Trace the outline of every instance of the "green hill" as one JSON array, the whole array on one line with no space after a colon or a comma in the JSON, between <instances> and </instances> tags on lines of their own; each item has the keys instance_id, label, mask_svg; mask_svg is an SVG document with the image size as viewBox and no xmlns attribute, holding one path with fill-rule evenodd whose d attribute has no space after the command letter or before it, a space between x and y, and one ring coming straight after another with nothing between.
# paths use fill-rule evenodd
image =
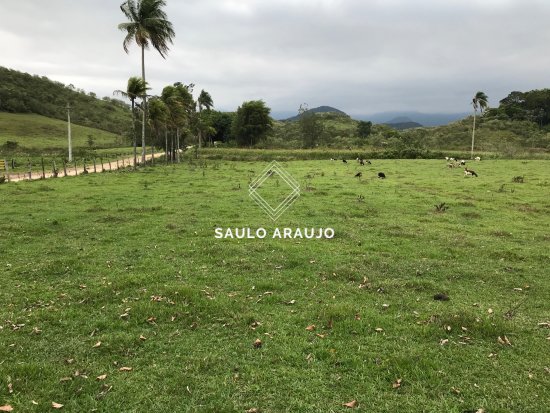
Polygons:
<instances>
[{"instance_id":1,"label":"green hill","mask_svg":"<svg viewBox=\"0 0 550 413\"><path fill-rule=\"evenodd\" d=\"M34 114L17 114L0 112L0 155L20 150L61 150L67 148L67 122ZM103 148L119 146L126 144L121 136L108 131L72 124L71 128L73 148L90 148L89 142L93 142L93 148Z\"/></svg>"},{"instance_id":2,"label":"green hill","mask_svg":"<svg viewBox=\"0 0 550 413\"><path fill-rule=\"evenodd\" d=\"M131 126L131 115L129 107L126 103L120 100L107 97L98 99L93 92L88 93L80 89L75 89L73 85L66 85L46 78L5 68L0 66L0 112L21 113L32 113L62 120L66 119L67 113L66 109L67 103L71 103L71 119L73 123L119 134L128 131Z\"/></svg>"}]
</instances>

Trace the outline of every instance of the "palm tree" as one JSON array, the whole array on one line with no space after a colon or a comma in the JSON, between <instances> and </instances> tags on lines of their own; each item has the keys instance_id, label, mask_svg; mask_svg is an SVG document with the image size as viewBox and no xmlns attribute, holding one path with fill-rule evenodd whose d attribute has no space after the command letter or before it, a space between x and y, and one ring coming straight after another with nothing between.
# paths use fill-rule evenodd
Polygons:
<instances>
[{"instance_id":1,"label":"palm tree","mask_svg":"<svg viewBox=\"0 0 550 413\"><path fill-rule=\"evenodd\" d=\"M132 119L133 144L134 162L134 169L136 168L137 160L137 147L136 126L135 124L136 120L135 111L136 99L139 98L144 99L148 88L146 83L141 78L137 77L130 77L128 80L127 87L126 91L118 90L114 91L114 94L119 94L127 98L131 101Z\"/></svg>"},{"instance_id":2,"label":"palm tree","mask_svg":"<svg viewBox=\"0 0 550 413\"><path fill-rule=\"evenodd\" d=\"M160 136L160 132L162 128L166 128L166 124L168 120L168 108L164 102L160 98L156 97L150 100L149 105L149 120L151 128L155 133L156 137L156 140L153 144L154 147L155 143L158 145L161 141ZM167 152L165 155L168 156Z\"/></svg>"},{"instance_id":3,"label":"palm tree","mask_svg":"<svg viewBox=\"0 0 550 413\"><path fill-rule=\"evenodd\" d=\"M213 102L212 98L210 94L204 90L201 90L201 92L197 100L199 111L199 120L201 117L201 115L203 107L207 110L211 110L209 109L213 107ZM202 128L199 127L199 134L198 145L200 149L202 145Z\"/></svg>"},{"instance_id":4,"label":"palm tree","mask_svg":"<svg viewBox=\"0 0 550 413\"><path fill-rule=\"evenodd\" d=\"M129 22L119 24L118 28L127 33L123 42L123 48L127 54L129 51L129 45L134 41L141 49L142 77L143 82L145 82L145 49L148 49L151 43L164 59L169 49L168 44L173 42L175 35L171 22L167 20L167 16L163 9L166 4L165 0L127 0L120 7L125 16L128 18ZM145 163L145 134L146 120L147 100L145 96L143 103L142 144L142 162Z\"/></svg>"},{"instance_id":5,"label":"palm tree","mask_svg":"<svg viewBox=\"0 0 550 413\"><path fill-rule=\"evenodd\" d=\"M473 157L475 136L476 116L478 108L481 114L488 106L488 97L484 92L478 91L472 100L472 105L474 109L474 115L472 135L471 152L471 160Z\"/></svg>"}]
</instances>

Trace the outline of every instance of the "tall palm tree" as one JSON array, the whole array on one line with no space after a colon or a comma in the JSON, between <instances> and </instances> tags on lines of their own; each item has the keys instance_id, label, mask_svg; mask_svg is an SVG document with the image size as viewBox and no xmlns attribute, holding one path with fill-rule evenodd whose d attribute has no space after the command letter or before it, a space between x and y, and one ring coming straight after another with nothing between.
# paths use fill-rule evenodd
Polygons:
<instances>
[{"instance_id":1,"label":"tall palm tree","mask_svg":"<svg viewBox=\"0 0 550 413\"><path fill-rule=\"evenodd\" d=\"M133 144L134 162L134 169L136 168L137 160L137 149L136 122L135 109L136 103L136 99L139 98L143 99L146 97L146 93L148 89L146 82L144 82L142 78L136 77L130 77L128 80L126 91L118 90L114 91L114 94L119 94L127 98L131 101L132 119Z\"/></svg>"},{"instance_id":2,"label":"tall palm tree","mask_svg":"<svg viewBox=\"0 0 550 413\"><path fill-rule=\"evenodd\" d=\"M211 109L213 106L213 102L212 98L210 94L204 90L201 90L201 92L197 100L199 111L199 119L201 119L201 115L203 107L207 110ZM200 149L202 145L202 128L199 127L199 140L198 145Z\"/></svg>"},{"instance_id":3,"label":"tall palm tree","mask_svg":"<svg viewBox=\"0 0 550 413\"><path fill-rule=\"evenodd\" d=\"M486 94L482 91L478 91L472 100L472 105L474 109L474 116L472 133L471 154L471 159L473 159L474 153L475 130L476 124L476 115L479 108L481 114L488 106L488 98Z\"/></svg>"},{"instance_id":4,"label":"tall palm tree","mask_svg":"<svg viewBox=\"0 0 550 413\"><path fill-rule=\"evenodd\" d=\"M128 18L129 22L119 24L118 28L127 33L123 42L123 47L126 53L128 53L130 44L135 40L136 45L141 48L142 79L145 83L145 49L148 49L150 44L156 49L164 59L169 49L168 43L172 44L175 34L171 22L167 20L167 16L163 9L166 4L165 0L127 0L120 7L125 16ZM145 96L143 104L142 141L142 162L145 163L145 132L146 122L147 100Z\"/></svg>"},{"instance_id":5,"label":"tall palm tree","mask_svg":"<svg viewBox=\"0 0 550 413\"><path fill-rule=\"evenodd\" d=\"M156 140L153 145L156 144L158 145L161 141L160 137L160 133L161 129L166 128L166 124L168 120L169 113L168 108L164 102L160 98L156 97L150 100L149 105L149 120L151 128L155 133L156 137Z\"/></svg>"}]
</instances>

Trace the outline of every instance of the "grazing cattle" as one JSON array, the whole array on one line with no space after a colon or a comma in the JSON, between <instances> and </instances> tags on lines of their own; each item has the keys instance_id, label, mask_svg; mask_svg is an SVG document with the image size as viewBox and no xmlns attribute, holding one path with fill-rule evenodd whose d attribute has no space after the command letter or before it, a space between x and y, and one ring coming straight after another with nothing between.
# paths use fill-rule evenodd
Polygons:
<instances>
[{"instance_id":1,"label":"grazing cattle","mask_svg":"<svg viewBox=\"0 0 550 413\"><path fill-rule=\"evenodd\" d=\"M478 177L477 173L474 171L467 168L465 168L464 171L465 177L467 176Z\"/></svg>"},{"instance_id":2,"label":"grazing cattle","mask_svg":"<svg viewBox=\"0 0 550 413\"><path fill-rule=\"evenodd\" d=\"M356 179L357 178L361 178L362 176L362 172L357 172L359 173L355 174Z\"/></svg>"},{"instance_id":3,"label":"grazing cattle","mask_svg":"<svg viewBox=\"0 0 550 413\"><path fill-rule=\"evenodd\" d=\"M343 164L344 163L347 163L347 160L346 159L342 159Z\"/></svg>"},{"instance_id":4,"label":"grazing cattle","mask_svg":"<svg viewBox=\"0 0 550 413\"><path fill-rule=\"evenodd\" d=\"M337 159L331 158L330 157L330 161L334 161Z\"/></svg>"},{"instance_id":5,"label":"grazing cattle","mask_svg":"<svg viewBox=\"0 0 550 413\"><path fill-rule=\"evenodd\" d=\"M474 160L477 161L481 161L481 157L477 156L479 157L475 157Z\"/></svg>"},{"instance_id":6,"label":"grazing cattle","mask_svg":"<svg viewBox=\"0 0 550 413\"><path fill-rule=\"evenodd\" d=\"M387 178L386 177L386 176L383 172L379 172L378 174L378 178L383 179Z\"/></svg>"},{"instance_id":7,"label":"grazing cattle","mask_svg":"<svg viewBox=\"0 0 550 413\"><path fill-rule=\"evenodd\" d=\"M466 164L465 160L461 160L460 163L461 166L465 166Z\"/></svg>"},{"instance_id":8,"label":"grazing cattle","mask_svg":"<svg viewBox=\"0 0 550 413\"><path fill-rule=\"evenodd\" d=\"M445 159L447 161L449 161L449 157L446 156Z\"/></svg>"}]
</instances>

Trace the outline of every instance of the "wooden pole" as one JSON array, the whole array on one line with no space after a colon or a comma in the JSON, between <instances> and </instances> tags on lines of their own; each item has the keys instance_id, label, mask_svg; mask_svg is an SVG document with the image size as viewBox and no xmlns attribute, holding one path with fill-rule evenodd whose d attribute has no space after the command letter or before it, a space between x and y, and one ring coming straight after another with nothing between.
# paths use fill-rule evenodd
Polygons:
<instances>
[{"instance_id":1,"label":"wooden pole","mask_svg":"<svg viewBox=\"0 0 550 413\"><path fill-rule=\"evenodd\" d=\"M112 171L111 161L109 159L109 170Z\"/></svg>"},{"instance_id":2,"label":"wooden pole","mask_svg":"<svg viewBox=\"0 0 550 413\"><path fill-rule=\"evenodd\" d=\"M117 167L116 168L118 171L119 167L119 160L117 155L116 163Z\"/></svg>"},{"instance_id":3,"label":"wooden pole","mask_svg":"<svg viewBox=\"0 0 550 413\"><path fill-rule=\"evenodd\" d=\"M41 158L42 174L42 178L40 179L45 179L45 171L44 160L45 159Z\"/></svg>"},{"instance_id":4,"label":"wooden pole","mask_svg":"<svg viewBox=\"0 0 550 413\"><path fill-rule=\"evenodd\" d=\"M32 180L32 162L29 158L29 180Z\"/></svg>"},{"instance_id":5,"label":"wooden pole","mask_svg":"<svg viewBox=\"0 0 550 413\"><path fill-rule=\"evenodd\" d=\"M78 176L77 167L77 163L76 158L74 162L75 176Z\"/></svg>"},{"instance_id":6,"label":"wooden pole","mask_svg":"<svg viewBox=\"0 0 550 413\"><path fill-rule=\"evenodd\" d=\"M93 161L94 173L97 173L96 166L96 160L94 156Z\"/></svg>"},{"instance_id":7,"label":"wooden pole","mask_svg":"<svg viewBox=\"0 0 550 413\"><path fill-rule=\"evenodd\" d=\"M67 172L66 163L65 159L63 159L63 164L64 174L65 178L67 176Z\"/></svg>"},{"instance_id":8,"label":"wooden pole","mask_svg":"<svg viewBox=\"0 0 550 413\"><path fill-rule=\"evenodd\" d=\"M105 172L104 163L103 164L103 159L104 158L100 157L100 161L102 170L102 172Z\"/></svg>"}]
</instances>

